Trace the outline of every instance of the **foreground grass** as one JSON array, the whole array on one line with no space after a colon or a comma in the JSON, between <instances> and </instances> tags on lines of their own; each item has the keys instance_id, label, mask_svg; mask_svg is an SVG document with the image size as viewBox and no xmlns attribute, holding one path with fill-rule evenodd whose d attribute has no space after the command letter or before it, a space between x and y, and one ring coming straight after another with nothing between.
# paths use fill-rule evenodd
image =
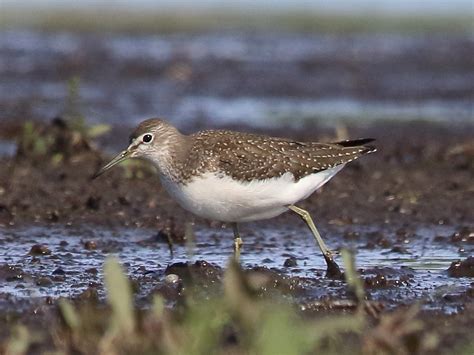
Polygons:
<instances>
[{"instance_id":1,"label":"foreground grass","mask_svg":"<svg viewBox=\"0 0 474 355\"><path fill-rule=\"evenodd\" d=\"M350 255L345 252L346 281L358 301L358 308L352 313L325 316L318 319L303 317L292 304L282 298L266 298L259 296L248 277L240 268L239 264L231 260L224 276L219 296L204 295L198 290L186 289L184 301L172 308L166 307L162 298L155 295L148 310L139 310L134 307L132 288L119 263L115 258L109 258L104 265L105 284L107 289L107 305L87 303L73 303L65 298L59 301L59 318L41 332L20 325L13 329L7 342L0 346L0 352L8 354L25 354L34 349L43 348L53 354L269 354L308 354L313 353L336 354L340 353L395 354L423 353L434 349L438 343L438 339L426 331L424 324L417 318L418 310L416 306L390 314L385 314L374 324L374 320L366 311L364 290ZM51 339L49 344L45 344L45 339Z\"/></svg>"},{"instance_id":2,"label":"foreground grass","mask_svg":"<svg viewBox=\"0 0 474 355\"><path fill-rule=\"evenodd\" d=\"M28 12L23 9L8 8L3 10L0 28L25 27L49 31L65 30L72 31L100 32L105 31L162 33L202 31L219 29L272 30L285 30L303 32L321 32L338 33L371 32L468 32L473 30L472 19L469 14L452 16L430 15L396 16L369 14L365 15L323 14L299 12L288 12L284 13L274 12L216 11L201 12L185 11L169 11L153 10L139 11L131 9L110 8L63 10L36 9Z\"/></svg>"}]
</instances>

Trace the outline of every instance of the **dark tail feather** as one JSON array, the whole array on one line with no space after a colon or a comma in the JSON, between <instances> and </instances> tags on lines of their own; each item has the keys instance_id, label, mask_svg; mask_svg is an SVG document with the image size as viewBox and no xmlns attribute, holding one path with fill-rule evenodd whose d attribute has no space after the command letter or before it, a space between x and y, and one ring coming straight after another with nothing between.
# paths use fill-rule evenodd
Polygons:
<instances>
[{"instance_id":1,"label":"dark tail feather","mask_svg":"<svg viewBox=\"0 0 474 355\"><path fill-rule=\"evenodd\" d=\"M375 139L371 138L361 138L363 139L347 140L334 143L343 147L349 147L347 148L353 147L364 146L365 149L360 152L360 153L365 154L374 152L378 149L373 145L367 145L366 147L365 144L375 141Z\"/></svg>"},{"instance_id":2,"label":"dark tail feather","mask_svg":"<svg viewBox=\"0 0 474 355\"><path fill-rule=\"evenodd\" d=\"M361 138L363 139L348 140L336 142L333 144L337 144L344 147L354 147L364 145L371 142L375 141L375 139L371 138Z\"/></svg>"}]
</instances>

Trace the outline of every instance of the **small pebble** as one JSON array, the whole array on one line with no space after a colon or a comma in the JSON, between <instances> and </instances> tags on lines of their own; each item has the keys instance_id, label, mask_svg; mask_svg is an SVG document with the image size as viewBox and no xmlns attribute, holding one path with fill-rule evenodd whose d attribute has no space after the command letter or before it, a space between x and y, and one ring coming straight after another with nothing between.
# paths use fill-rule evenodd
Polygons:
<instances>
[{"instance_id":1,"label":"small pebble","mask_svg":"<svg viewBox=\"0 0 474 355\"><path fill-rule=\"evenodd\" d=\"M178 283L180 279L178 275L174 274L169 274L165 276L165 282L169 284L176 284Z\"/></svg>"}]
</instances>

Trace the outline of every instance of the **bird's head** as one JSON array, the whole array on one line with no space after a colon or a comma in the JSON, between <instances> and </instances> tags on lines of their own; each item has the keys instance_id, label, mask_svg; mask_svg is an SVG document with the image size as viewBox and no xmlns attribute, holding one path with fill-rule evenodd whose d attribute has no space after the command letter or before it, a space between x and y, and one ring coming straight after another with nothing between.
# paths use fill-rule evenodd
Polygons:
<instances>
[{"instance_id":1,"label":"bird's head","mask_svg":"<svg viewBox=\"0 0 474 355\"><path fill-rule=\"evenodd\" d=\"M182 136L177 129L162 119L153 118L144 121L140 123L130 136L129 142L129 146L123 151L116 156L96 173L93 178L96 178L121 162L133 158L143 159L151 162L159 169L166 165L171 155L171 148L178 138Z\"/></svg>"}]
</instances>

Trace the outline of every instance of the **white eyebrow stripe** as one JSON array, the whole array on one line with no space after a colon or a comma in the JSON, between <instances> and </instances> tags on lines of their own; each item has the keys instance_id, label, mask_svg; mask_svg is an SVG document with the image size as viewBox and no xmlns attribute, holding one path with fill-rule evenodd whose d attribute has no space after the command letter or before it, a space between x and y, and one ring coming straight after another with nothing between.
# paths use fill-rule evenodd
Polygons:
<instances>
[{"instance_id":1,"label":"white eyebrow stripe","mask_svg":"<svg viewBox=\"0 0 474 355\"><path fill-rule=\"evenodd\" d=\"M142 141L141 141L140 137L138 137L134 139L129 145L129 149L137 148L141 143L142 145Z\"/></svg>"}]
</instances>

